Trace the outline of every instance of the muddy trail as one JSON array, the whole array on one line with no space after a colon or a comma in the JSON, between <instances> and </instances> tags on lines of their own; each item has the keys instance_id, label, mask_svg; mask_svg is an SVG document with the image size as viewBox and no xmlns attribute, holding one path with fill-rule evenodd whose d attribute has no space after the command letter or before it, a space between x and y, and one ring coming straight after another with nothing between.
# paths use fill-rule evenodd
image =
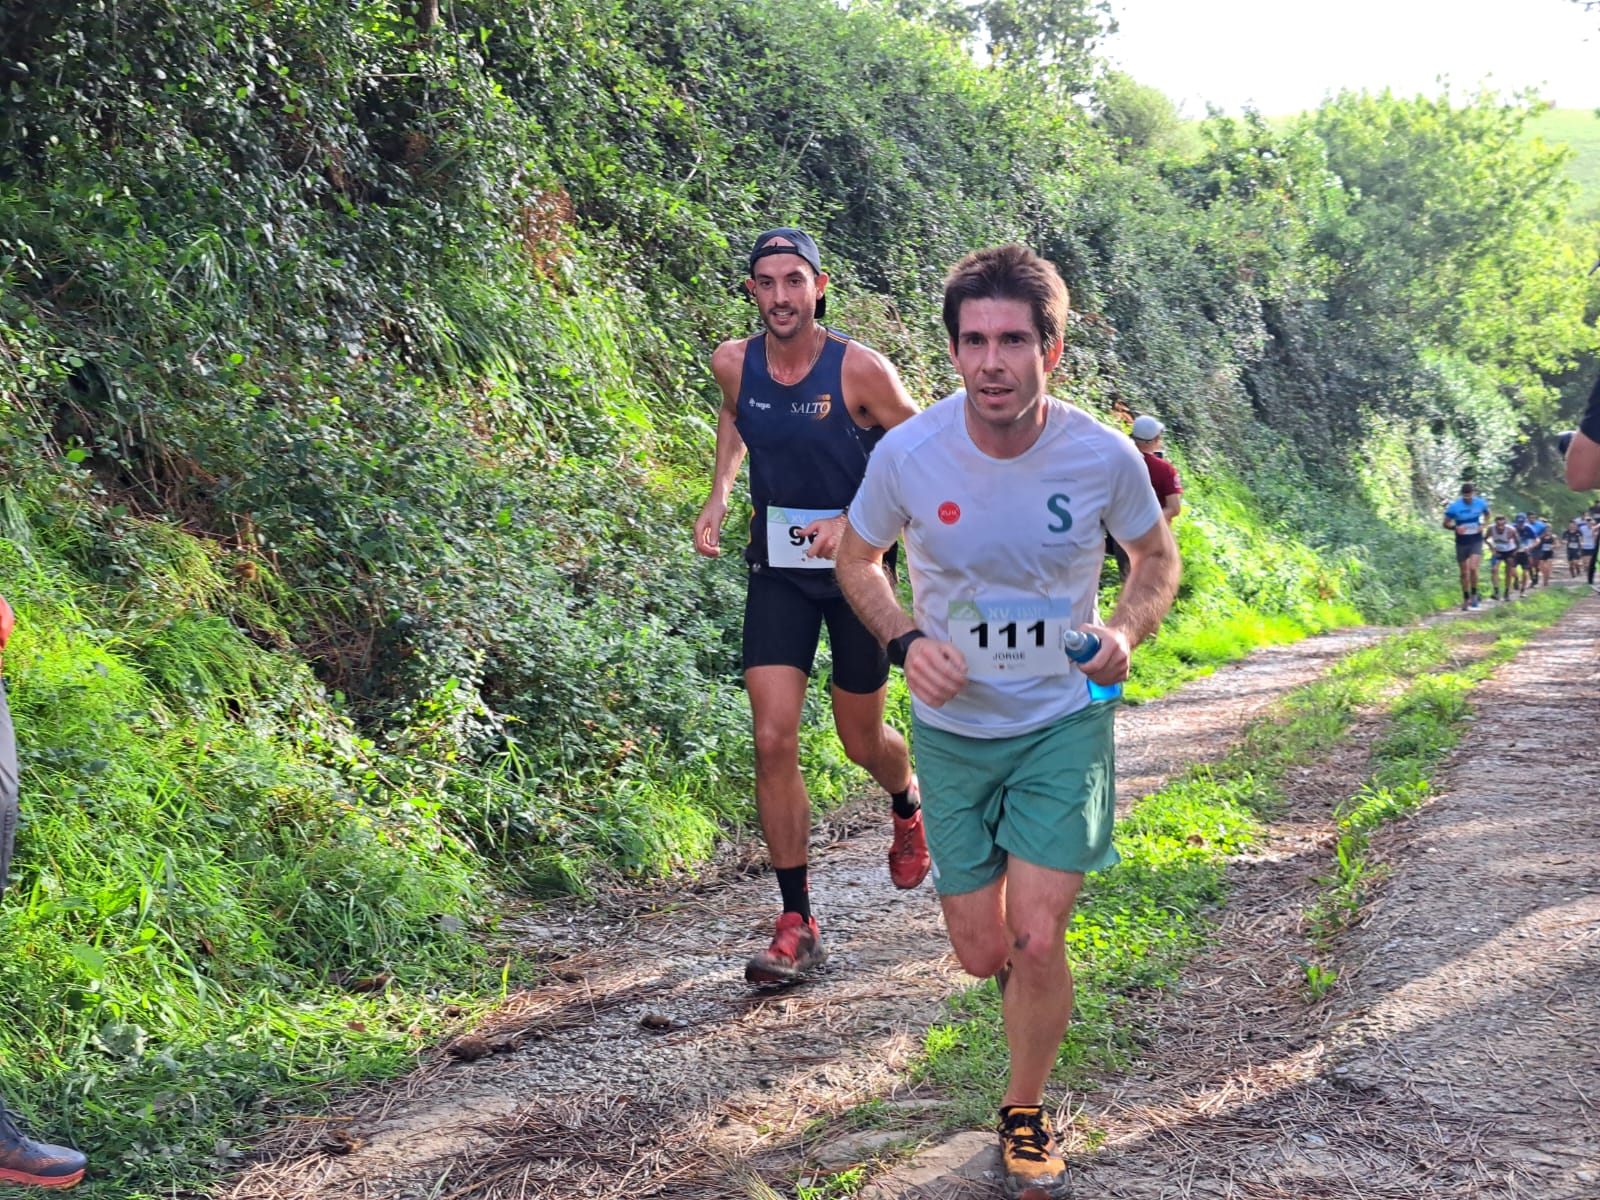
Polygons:
<instances>
[{"instance_id":1,"label":"muddy trail","mask_svg":"<svg viewBox=\"0 0 1600 1200\"><path fill-rule=\"evenodd\" d=\"M929 886L898 893L887 880L879 802L820 827L813 846L813 903L832 957L815 980L793 989L753 990L742 979L743 959L769 937L776 888L768 875L720 871L690 889L620 894L542 911L518 925L528 947L552 965L549 984L516 996L482 1031L488 1053L472 1063L439 1052L411 1075L329 1115L290 1121L261 1143L251 1166L212 1194L221 1200L511 1200L522 1196L744 1200L790 1191L799 1170L835 1170L931 1142L920 1155L903 1155L861 1194L877 1200L994 1196L992 1135L936 1136L948 1099L907 1086L905 1068L948 997L968 983L949 953ZM1275 826L1267 848L1237 869L1216 952L1197 961L1154 1015L1149 1061L1074 1099L1081 1195L1191 1197L1600 1196L1591 1192L1417 1190L1416 1157L1442 1164L1436 1176L1467 1188L1514 1175L1532 1160L1481 1148L1488 1134L1410 1075L1388 1102L1378 1077L1411 1056L1406 1038L1457 1026L1443 1014L1457 1003L1494 1020L1492 998L1546 985L1509 979L1498 937L1517 938L1515 962L1539 971L1529 946L1569 955L1546 966L1556 976L1580 967L1576 944L1587 944L1591 984L1600 883L1594 876L1596 828L1581 798L1597 795L1593 647L1600 606L1581 605L1492 684L1497 725L1527 725L1522 758L1458 769L1477 796L1454 789L1411 827L1418 842L1442 818L1447 846L1404 849L1406 863L1420 857L1432 871L1416 886L1402 870L1389 890L1415 925L1384 926L1385 904L1342 951L1367 964L1342 970L1334 998L1312 1009L1294 988L1285 946L1296 939L1297 897L1327 856L1329 796L1360 763L1335 764L1306 782L1301 805ZM1117 718L1120 803L1126 806L1194 762L1218 759L1251 719L1289 690L1389 631L1360 628L1264 651ZM1595 1164L1592 1126L1585 1158L1554 1151L1600 1100L1595 1063L1573 1061L1558 1137L1539 1123L1550 1115L1528 1098L1535 1133L1515 1145L1558 1162L1578 1183ZM1516 1027L1480 1028L1443 1068L1431 1050L1411 1061L1466 1081L1470 1055L1548 1055L1529 1018ZM1562 826L1549 787L1521 790L1500 777L1513 768L1540 771L1585 754ZM1450 1148L1398 1142L1384 1168L1350 1140L1420 1120ZM1493 918L1475 913L1501 885L1561 894L1544 936L1545 901L1496 899ZM1481 835L1520 838L1516 847L1460 841L1463 803L1492 816ZM1597 1045L1592 987L1549 993L1547 1007L1566 998L1589 1013L1571 1032ZM875 1098L887 1119L868 1132L844 1130L829 1118ZM1456 958L1474 963L1470 996L1427 988L1454 984ZM1534 664L1564 671L1560 688L1545 678L1501 682ZM1530 831L1567 847L1528 860ZM1411 1191L1382 1190L1382 1169L1413 1177ZM1323 1123L1299 1142L1296 1121L1321 1112ZM1578 1018L1546 1013L1551 1037ZM1441 895L1430 910L1429 880L1467 896ZM1478 1156L1452 1175L1462 1145ZM1522 818L1505 815L1506 803L1526 799Z\"/></svg>"}]
</instances>

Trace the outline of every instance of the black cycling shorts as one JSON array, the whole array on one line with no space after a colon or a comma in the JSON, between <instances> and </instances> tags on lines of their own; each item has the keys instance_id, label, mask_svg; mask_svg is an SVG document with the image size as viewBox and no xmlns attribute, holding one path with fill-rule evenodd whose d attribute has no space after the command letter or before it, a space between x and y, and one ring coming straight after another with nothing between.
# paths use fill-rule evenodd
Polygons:
<instances>
[{"instance_id":1,"label":"black cycling shorts","mask_svg":"<svg viewBox=\"0 0 1600 1200\"><path fill-rule=\"evenodd\" d=\"M1469 558L1482 555L1484 540L1482 534L1469 536L1458 536L1456 540L1456 553L1458 563L1464 562Z\"/></svg>"},{"instance_id":2,"label":"black cycling shorts","mask_svg":"<svg viewBox=\"0 0 1600 1200\"><path fill-rule=\"evenodd\" d=\"M827 624L832 661L831 685L846 693L866 695L878 691L888 681L890 666L885 649L860 621L842 595L813 595L814 590L767 568L759 567L750 570L744 618L742 659L744 668L775 665L793 666L810 676L823 622Z\"/></svg>"}]
</instances>

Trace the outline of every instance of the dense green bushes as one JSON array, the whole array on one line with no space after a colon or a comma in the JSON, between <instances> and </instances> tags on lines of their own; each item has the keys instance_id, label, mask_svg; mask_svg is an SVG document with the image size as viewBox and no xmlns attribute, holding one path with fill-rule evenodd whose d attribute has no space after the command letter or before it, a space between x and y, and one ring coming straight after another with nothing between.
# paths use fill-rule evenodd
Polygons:
<instances>
[{"instance_id":1,"label":"dense green bushes","mask_svg":"<svg viewBox=\"0 0 1600 1200\"><path fill-rule=\"evenodd\" d=\"M1147 694L1262 641L1423 608L1451 571L1437 528L1418 521L1470 466L1490 485L1552 404L1546 381L1588 345L1585 286L1563 238L1555 159L1515 141L1521 108L1345 96L1290 128L1212 121L1198 159L1110 138L1066 91L1084 76L1070 55L1046 81L1018 50L1042 31L1010 26L1005 66L977 67L945 25L897 16L971 6L748 0L477 0L421 30L401 4L201 0L184 8L0 1L0 460L0 588L21 601L24 625L9 665L27 761L19 888L0 909L0 979L18 998L16 1025L0 1028L0 1085L67 1119L107 1165L133 1154L143 1181L190 1172L219 1115L266 1089L398 1063L441 990L480 990L477 954L453 931L490 885L580 889L611 870L655 874L703 859L721 826L748 814L750 740L737 675L738 561L694 559L688 529L704 493L716 401L702 363L711 345L752 321L735 290L748 237L788 219L816 229L835 280L831 315L895 358L916 396L931 400L951 383L936 312L942 271L973 245L1023 237L1062 265L1076 301L1064 392L1105 417L1151 408L1167 419L1188 486L1185 592L1132 689ZM825 804L853 780L824 721L804 731L808 776ZM123 1112L166 1069L205 1081L189 1108L163 1098L150 1117ZM404 1001L350 996L327 971L392 970ZM1100 8L1084 3L1048 34L1082 51ZM1012 21L1045 11L1032 4L978 6Z\"/></svg>"}]
</instances>

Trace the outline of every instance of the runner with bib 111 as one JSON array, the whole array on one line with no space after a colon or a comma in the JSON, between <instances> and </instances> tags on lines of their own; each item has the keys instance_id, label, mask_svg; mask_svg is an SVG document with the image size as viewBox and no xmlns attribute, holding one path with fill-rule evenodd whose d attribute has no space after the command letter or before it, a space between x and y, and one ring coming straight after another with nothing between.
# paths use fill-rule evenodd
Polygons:
<instances>
[{"instance_id":1,"label":"runner with bib 111","mask_svg":"<svg viewBox=\"0 0 1600 1200\"><path fill-rule=\"evenodd\" d=\"M1063 354L1068 292L1053 266L1024 247L1012 245L970 254L948 276L943 307L952 360L966 387L885 434L851 508L836 570L849 601L904 671L913 699L913 732L935 880L952 945L967 973L999 982L1011 1066L997 1125L1006 1184L1013 1195L1063 1196L1069 1188L1042 1095L1070 1019L1073 986L1063 939L1084 875L1119 861L1111 841L1115 794L1112 690L1126 678L1133 647L1155 630L1177 591L1179 556L1144 464L1131 440L1045 390ZM1102 623L1096 607L1105 532L1124 547L1131 563L1114 612ZM881 563L899 536L905 535L915 615L903 611Z\"/></svg>"}]
</instances>

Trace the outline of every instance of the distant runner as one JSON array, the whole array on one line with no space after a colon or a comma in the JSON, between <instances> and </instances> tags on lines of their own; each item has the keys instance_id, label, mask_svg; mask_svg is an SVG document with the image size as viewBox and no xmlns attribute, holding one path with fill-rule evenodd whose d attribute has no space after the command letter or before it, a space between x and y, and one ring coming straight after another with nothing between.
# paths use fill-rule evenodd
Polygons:
<instances>
[{"instance_id":1,"label":"distant runner","mask_svg":"<svg viewBox=\"0 0 1600 1200\"><path fill-rule=\"evenodd\" d=\"M1514 526L1518 532L1519 544L1514 560L1514 564L1519 574L1519 595L1526 593L1531 585L1536 568L1533 558L1533 552L1537 545L1537 539L1527 514L1520 513L1516 515Z\"/></svg>"},{"instance_id":2,"label":"distant runner","mask_svg":"<svg viewBox=\"0 0 1600 1200\"><path fill-rule=\"evenodd\" d=\"M1479 567L1482 555L1484 523L1489 511L1489 503L1475 494L1475 487L1470 481L1462 484L1460 497L1446 506L1443 522L1445 528L1453 530L1463 599L1462 610L1479 607Z\"/></svg>"},{"instance_id":3,"label":"distant runner","mask_svg":"<svg viewBox=\"0 0 1600 1200\"><path fill-rule=\"evenodd\" d=\"M1145 462L1151 484L1169 527L1181 512L1183 487L1177 470L1166 458L1163 446L1165 425L1154 416L1146 414L1136 418L1132 424L1130 433Z\"/></svg>"},{"instance_id":4,"label":"distant runner","mask_svg":"<svg viewBox=\"0 0 1600 1200\"><path fill-rule=\"evenodd\" d=\"M1492 553L1491 570L1492 600L1509 600L1515 571L1515 560L1519 539L1515 527L1508 523L1506 516L1502 513L1495 516L1494 523L1487 532L1487 540ZM1503 591L1501 578L1502 566L1504 570Z\"/></svg>"},{"instance_id":5,"label":"distant runner","mask_svg":"<svg viewBox=\"0 0 1600 1200\"><path fill-rule=\"evenodd\" d=\"M1556 535L1552 521L1540 520L1538 524L1540 529L1539 534L1539 558L1540 580L1542 585L1548 587L1551 583L1556 545Z\"/></svg>"},{"instance_id":6,"label":"distant runner","mask_svg":"<svg viewBox=\"0 0 1600 1200\"><path fill-rule=\"evenodd\" d=\"M1145 414L1138 417L1132 423L1130 435L1144 460L1152 486L1166 522L1170 526L1181 512L1183 506L1181 481L1177 469L1166 459L1163 449L1164 424L1152 415ZM1106 549L1114 557L1119 569L1119 579L1126 579L1129 567L1127 555L1109 532L1106 537Z\"/></svg>"},{"instance_id":7,"label":"distant runner","mask_svg":"<svg viewBox=\"0 0 1600 1200\"><path fill-rule=\"evenodd\" d=\"M1069 298L1055 267L1022 246L1011 245L967 255L947 278L943 310L951 357L966 386L887 434L869 465L840 551L839 578L853 606L903 669L913 698L914 737L925 794L935 879L953 948L967 973L1000 985L1011 1067L997 1126L1010 1193L1036 1187L1055 1197L1067 1191L1066 1166L1057 1151L1042 1098L1072 1011L1072 982L1063 937L1085 874L1119 861L1111 840L1114 806L1113 702L1094 690L1126 679L1131 650L1155 630L1176 593L1178 553L1140 457L1127 438L1045 391L1061 358ZM1129 553L1130 567L1112 617L1099 624L1097 590L1105 529ZM903 611L881 561L903 532L907 541L916 619ZM1099 638L1099 649L1079 667L1071 655L1080 629Z\"/></svg>"},{"instance_id":8,"label":"distant runner","mask_svg":"<svg viewBox=\"0 0 1600 1200\"><path fill-rule=\"evenodd\" d=\"M0 1185L6 1184L47 1189L69 1189L82 1179L87 1163L84 1155L70 1148L38 1142L28 1136L0 1098ZM0 677L0 898L6 890L19 812L19 773L14 733L3 681ZM4 649L16 623L10 604L0 596L0 652Z\"/></svg>"},{"instance_id":9,"label":"distant runner","mask_svg":"<svg viewBox=\"0 0 1600 1200\"><path fill-rule=\"evenodd\" d=\"M1581 534L1577 519L1572 519L1564 535L1565 555L1569 578L1576 578L1580 575L1582 568Z\"/></svg>"},{"instance_id":10,"label":"distant runner","mask_svg":"<svg viewBox=\"0 0 1600 1200\"><path fill-rule=\"evenodd\" d=\"M1587 515L1579 520L1580 544L1583 555L1583 567L1587 584L1593 587L1594 581L1597 537L1600 537L1600 527L1594 518Z\"/></svg>"},{"instance_id":11,"label":"distant runner","mask_svg":"<svg viewBox=\"0 0 1600 1200\"><path fill-rule=\"evenodd\" d=\"M904 737L883 722L889 659L843 598L832 569L834 553L847 522L844 514L881 436L917 412L894 368L883 356L820 324L828 282L815 241L801 230L784 228L762 233L751 250L746 287L757 305L764 331L719 345L712 357L712 371L722 392L711 493L694 527L695 550L706 557L720 555L720 533L739 468L748 447L753 513L745 556L749 570L743 629L743 666L754 726L756 807L781 895L782 909L770 946L747 961L746 980L757 983L793 981L827 958L809 900L808 853L812 809L797 755L802 709L822 625L826 622L832 657L831 698L836 729L847 755L890 793L894 815L889 871L897 888L915 888L929 871L919 793Z\"/></svg>"}]
</instances>

